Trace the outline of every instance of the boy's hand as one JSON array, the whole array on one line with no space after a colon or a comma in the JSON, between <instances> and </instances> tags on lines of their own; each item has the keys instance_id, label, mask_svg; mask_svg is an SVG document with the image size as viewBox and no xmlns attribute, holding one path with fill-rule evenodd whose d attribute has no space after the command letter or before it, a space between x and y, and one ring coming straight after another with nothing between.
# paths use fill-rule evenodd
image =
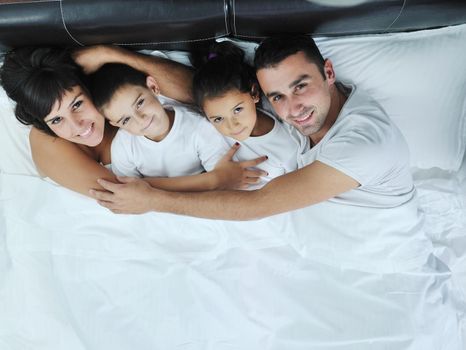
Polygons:
<instances>
[{"instance_id":1,"label":"boy's hand","mask_svg":"<svg viewBox=\"0 0 466 350\"><path fill-rule=\"evenodd\" d=\"M104 64L113 62L117 63L121 63L122 59L124 55L124 50L117 46L107 45L96 45L92 46L89 46L77 49L71 54L76 63L82 67L84 72L87 74L93 73L98 69Z\"/></svg>"},{"instance_id":2,"label":"boy's hand","mask_svg":"<svg viewBox=\"0 0 466 350\"><path fill-rule=\"evenodd\" d=\"M217 189L247 189L249 185L258 183L260 181L260 177L268 175L265 171L258 169L253 169L253 167L263 162L267 159L267 156L263 156L252 160L237 162L233 161L232 158L239 148L240 146L237 142L222 158L217 164L213 171L216 175L217 181Z\"/></svg>"}]
</instances>

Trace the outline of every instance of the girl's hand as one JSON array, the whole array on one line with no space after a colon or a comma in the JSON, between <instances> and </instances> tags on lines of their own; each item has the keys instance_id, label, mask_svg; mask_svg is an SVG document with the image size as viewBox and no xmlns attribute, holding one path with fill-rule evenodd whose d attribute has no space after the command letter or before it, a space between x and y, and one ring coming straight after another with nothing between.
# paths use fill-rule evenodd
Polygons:
<instances>
[{"instance_id":1,"label":"girl's hand","mask_svg":"<svg viewBox=\"0 0 466 350\"><path fill-rule=\"evenodd\" d=\"M258 169L251 169L266 160L268 156L263 156L252 160L237 162L233 161L232 158L239 148L240 146L237 142L222 158L217 164L215 168L212 172L216 175L217 183L216 189L247 189L249 185L258 183L260 181L260 177L268 175L265 171Z\"/></svg>"},{"instance_id":2,"label":"girl's hand","mask_svg":"<svg viewBox=\"0 0 466 350\"><path fill-rule=\"evenodd\" d=\"M103 64L113 62L121 62L125 54L124 50L116 46L108 45L96 45L92 46L89 46L77 49L71 54L76 63L82 67L84 72L87 74L93 73L103 65Z\"/></svg>"}]
</instances>

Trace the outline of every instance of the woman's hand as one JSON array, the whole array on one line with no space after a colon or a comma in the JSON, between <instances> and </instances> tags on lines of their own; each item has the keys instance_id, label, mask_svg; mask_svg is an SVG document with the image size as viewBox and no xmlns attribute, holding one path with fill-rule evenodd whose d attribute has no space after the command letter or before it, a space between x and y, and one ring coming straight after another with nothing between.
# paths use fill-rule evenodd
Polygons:
<instances>
[{"instance_id":1,"label":"woman's hand","mask_svg":"<svg viewBox=\"0 0 466 350\"><path fill-rule=\"evenodd\" d=\"M252 160L237 162L233 161L232 158L239 148L240 146L237 142L222 158L217 164L214 170L211 171L216 175L217 183L216 189L222 190L231 189L247 189L249 185L258 183L260 181L260 177L268 175L265 171L258 169L253 169L253 168L267 159L267 156L263 156Z\"/></svg>"},{"instance_id":2,"label":"woman's hand","mask_svg":"<svg viewBox=\"0 0 466 350\"><path fill-rule=\"evenodd\" d=\"M89 46L77 49L71 54L76 63L82 67L84 72L87 74L93 73L98 69L104 64L113 62L116 63L120 63L124 61L125 51L117 46L107 45L95 45L93 46Z\"/></svg>"}]
</instances>

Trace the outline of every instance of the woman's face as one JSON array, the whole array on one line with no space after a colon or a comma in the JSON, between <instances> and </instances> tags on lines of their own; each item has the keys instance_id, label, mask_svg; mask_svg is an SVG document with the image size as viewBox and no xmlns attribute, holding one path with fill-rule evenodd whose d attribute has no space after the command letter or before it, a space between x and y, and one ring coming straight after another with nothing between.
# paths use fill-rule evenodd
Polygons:
<instances>
[{"instance_id":1,"label":"woman's face","mask_svg":"<svg viewBox=\"0 0 466 350\"><path fill-rule=\"evenodd\" d=\"M53 132L59 137L75 143L81 144L92 147L96 146L102 141L104 133L105 121L104 117L98 112L90 98L80 86L75 86L69 91L66 90L61 101L56 101L49 114L43 119Z\"/></svg>"}]
</instances>

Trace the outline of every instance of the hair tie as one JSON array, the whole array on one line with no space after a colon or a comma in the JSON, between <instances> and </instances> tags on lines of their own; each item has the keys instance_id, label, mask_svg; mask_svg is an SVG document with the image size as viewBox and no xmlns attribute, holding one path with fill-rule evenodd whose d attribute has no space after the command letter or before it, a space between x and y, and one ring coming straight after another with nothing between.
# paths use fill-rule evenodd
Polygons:
<instances>
[{"instance_id":1,"label":"hair tie","mask_svg":"<svg viewBox=\"0 0 466 350\"><path fill-rule=\"evenodd\" d=\"M215 53L212 52L208 54L207 59L210 60L217 57L218 55Z\"/></svg>"}]
</instances>

